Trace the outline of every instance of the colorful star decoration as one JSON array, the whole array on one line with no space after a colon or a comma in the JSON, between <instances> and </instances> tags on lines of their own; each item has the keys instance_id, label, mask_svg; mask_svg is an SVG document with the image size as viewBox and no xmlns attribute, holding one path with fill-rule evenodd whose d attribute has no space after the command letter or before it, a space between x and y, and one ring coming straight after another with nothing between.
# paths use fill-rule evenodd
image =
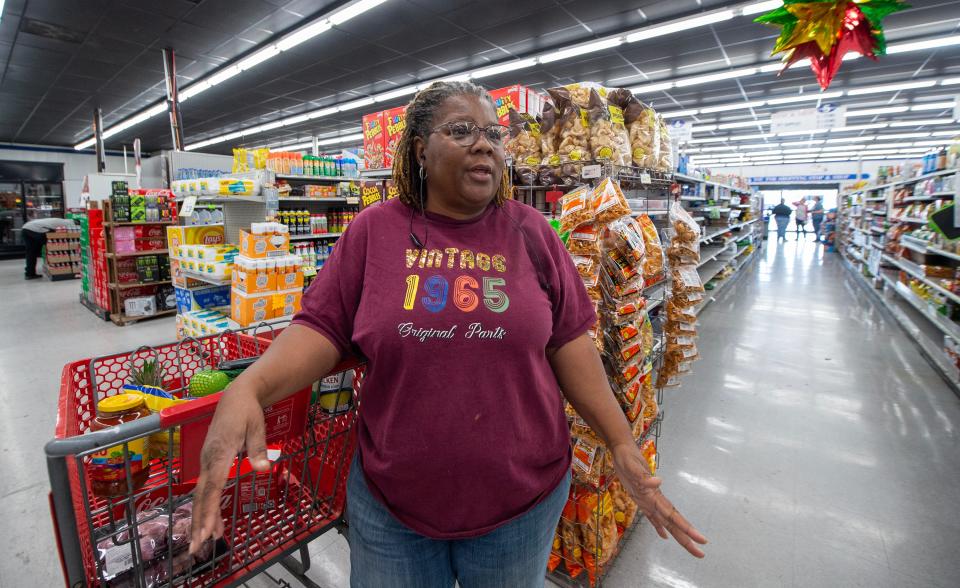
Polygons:
<instances>
[{"instance_id":1,"label":"colorful star decoration","mask_svg":"<svg viewBox=\"0 0 960 588\"><path fill-rule=\"evenodd\" d=\"M755 22L781 27L781 32L771 55L783 53L784 66L780 74L801 60L808 59L822 89L827 89L838 71L846 54L855 53L875 60L886 52L886 42L883 31L882 20L887 16L910 6L898 0L785 0L782 6L756 19Z\"/></svg>"}]
</instances>

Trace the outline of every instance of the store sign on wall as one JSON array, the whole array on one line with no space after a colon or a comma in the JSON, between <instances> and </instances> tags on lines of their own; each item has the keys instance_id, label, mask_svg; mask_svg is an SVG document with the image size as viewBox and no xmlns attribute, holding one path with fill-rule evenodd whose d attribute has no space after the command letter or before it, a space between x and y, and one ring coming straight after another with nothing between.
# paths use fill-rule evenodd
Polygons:
<instances>
[{"instance_id":1,"label":"store sign on wall","mask_svg":"<svg viewBox=\"0 0 960 588\"><path fill-rule=\"evenodd\" d=\"M846 106L839 106L833 103L826 103L817 108L790 110L773 113L771 117L771 132L776 133L810 131L821 129L827 129L844 126L846 117Z\"/></svg>"},{"instance_id":2,"label":"store sign on wall","mask_svg":"<svg viewBox=\"0 0 960 588\"><path fill-rule=\"evenodd\" d=\"M672 142L679 143L690 141L692 138L693 130L693 126L685 120L681 120L677 120L671 121L668 127L668 132Z\"/></svg>"},{"instance_id":3,"label":"store sign on wall","mask_svg":"<svg viewBox=\"0 0 960 588\"><path fill-rule=\"evenodd\" d=\"M861 174L832 174L810 175L774 176L749 177L749 184L779 183L802 182L822 182L845 181L863 179L868 179L870 174L865 173Z\"/></svg>"}]
</instances>

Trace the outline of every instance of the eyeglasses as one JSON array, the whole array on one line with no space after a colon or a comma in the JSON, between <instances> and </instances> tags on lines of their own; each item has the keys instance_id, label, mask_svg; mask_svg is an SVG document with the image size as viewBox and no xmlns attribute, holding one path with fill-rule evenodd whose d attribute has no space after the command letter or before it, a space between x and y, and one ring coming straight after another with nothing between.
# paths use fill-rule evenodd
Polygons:
<instances>
[{"instance_id":1,"label":"eyeglasses","mask_svg":"<svg viewBox=\"0 0 960 588\"><path fill-rule=\"evenodd\" d=\"M510 130L507 126L496 124L485 127L481 127L472 122L467 122L449 122L432 129L431 133L445 129L447 134L459 145L466 147L473 146L477 141L482 133L492 147L501 147L510 138Z\"/></svg>"}]
</instances>

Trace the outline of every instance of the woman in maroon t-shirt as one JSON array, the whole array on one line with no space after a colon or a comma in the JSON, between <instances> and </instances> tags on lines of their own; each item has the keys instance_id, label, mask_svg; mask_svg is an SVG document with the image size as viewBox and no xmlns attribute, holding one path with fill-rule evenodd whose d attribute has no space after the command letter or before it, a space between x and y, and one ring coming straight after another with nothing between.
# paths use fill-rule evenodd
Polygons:
<instances>
[{"instance_id":1,"label":"woman in maroon t-shirt","mask_svg":"<svg viewBox=\"0 0 960 588\"><path fill-rule=\"evenodd\" d=\"M358 215L305 295L301 312L261 358L234 382L220 402L201 454L203 469L197 488L191 549L223 531L218 502L233 456L245 448L255 469L267 470L262 409L325 375L345 354L359 353L368 359L358 431L359 449L348 483L352 586L439 586L466 585L541 586L555 527L567 495L571 459L563 396L603 439L612 452L618 476L663 538L671 536L698 558L706 541L664 496L633 439L630 426L610 389L598 352L586 333L597 318L570 256L539 212L509 199L503 150L509 129L499 125L491 96L473 83L435 83L418 94L407 108L406 127L397 150L394 175L401 196Z\"/></svg>"}]
</instances>

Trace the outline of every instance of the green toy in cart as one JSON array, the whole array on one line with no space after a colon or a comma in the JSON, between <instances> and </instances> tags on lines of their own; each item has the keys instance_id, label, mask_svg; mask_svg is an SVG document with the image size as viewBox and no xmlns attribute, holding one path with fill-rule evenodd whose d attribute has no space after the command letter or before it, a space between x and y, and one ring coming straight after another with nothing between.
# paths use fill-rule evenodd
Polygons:
<instances>
[{"instance_id":1,"label":"green toy in cart","mask_svg":"<svg viewBox=\"0 0 960 588\"><path fill-rule=\"evenodd\" d=\"M190 395L194 397L203 397L211 395L226 389L233 380L243 372L243 370L203 370L195 373L190 379L188 390Z\"/></svg>"}]
</instances>

